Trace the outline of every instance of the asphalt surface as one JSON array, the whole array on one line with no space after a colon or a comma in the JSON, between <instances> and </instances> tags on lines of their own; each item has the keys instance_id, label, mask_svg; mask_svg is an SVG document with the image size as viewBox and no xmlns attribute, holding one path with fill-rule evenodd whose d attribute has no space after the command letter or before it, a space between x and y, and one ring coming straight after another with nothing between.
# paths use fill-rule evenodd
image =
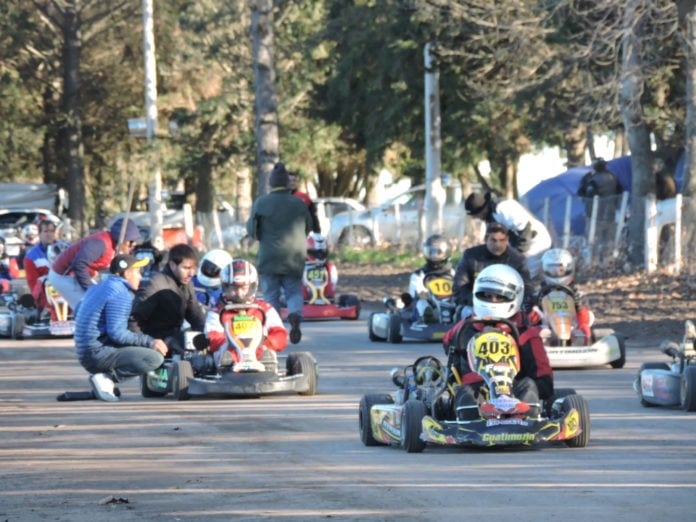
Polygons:
<instances>
[{"instance_id":1,"label":"asphalt surface","mask_svg":"<svg viewBox=\"0 0 696 522\"><path fill-rule=\"evenodd\" d=\"M631 383L641 362L665 360L656 347L642 346L639 339L629 340L627 367L556 371L556 386L573 387L589 401L592 423L590 446L570 449L561 444L521 450L488 450L429 447L421 454L408 454L399 448L362 446L358 430L358 402L364 393L393 392L388 370L411 363L418 355L443 355L439 345L408 342L396 346L368 341L365 311L360 321L328 321L303 325L303 343L286 351L310 351L320 364L319 394L307 397L292 394L254 399L199 399L183 402L141 398L137 381L123 384L121 402L57 402L54 397L65 390L88 390L87 376L75 359L71 340L0 340L0 521L175 520L417 520L492 519L586 521L696 520L696 414L673 409L641 407Z\"/></svg>"}]
</instances>

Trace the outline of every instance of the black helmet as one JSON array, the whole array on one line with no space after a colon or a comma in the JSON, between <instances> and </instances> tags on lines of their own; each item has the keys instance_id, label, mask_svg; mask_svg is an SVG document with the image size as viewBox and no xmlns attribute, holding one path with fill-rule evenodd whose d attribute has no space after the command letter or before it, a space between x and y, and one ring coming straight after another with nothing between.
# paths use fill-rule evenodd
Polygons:
<instances>
[{"instance_id":1,"label":"black helmet","mask_svg":"<svg viewBox=\"0 0 696 522\"><path fill-rule=\"evenodd\" d=\"M446 240L440 234L434 234L427 238L423 245L423 254L426 260L434 264L443 264L449 259L449 246Z\"/></svg>"}]
</instances>

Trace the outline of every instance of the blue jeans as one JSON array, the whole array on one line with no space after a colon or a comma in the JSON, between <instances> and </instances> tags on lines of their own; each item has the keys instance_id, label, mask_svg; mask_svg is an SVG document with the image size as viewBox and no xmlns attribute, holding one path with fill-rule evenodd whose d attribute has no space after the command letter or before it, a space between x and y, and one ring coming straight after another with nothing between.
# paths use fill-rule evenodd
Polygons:
<instances>
[{"instance_id":1,"label":"blue jeans","mask_svg":"<svg viewBox=\"0 0 696 522\"><path fill-rule=\"evenodd\" d=\"M301 276L297 277L286 275L271 275L263 274L261 277L261 283L264 300L273 306L280 315L281 307L281 289L285 297L285 302L289 313L296 313L301 317L304 300L302 290L302 280Z\"/></svg>"},{"instance_id":2,"label":"blue jeans","mask_svg":"<svg viewBox=\"0 0 696 522\"><path fill-rule=\"evenodd\" d=\"M105 373L111 376L117 382L132 377L143 375L160 367L165 359L160 353L153 349L137 346L113 347L109 345L91 350L84 354L80 360L83 367L90 373Z\"/></svg>"}]
</instances>

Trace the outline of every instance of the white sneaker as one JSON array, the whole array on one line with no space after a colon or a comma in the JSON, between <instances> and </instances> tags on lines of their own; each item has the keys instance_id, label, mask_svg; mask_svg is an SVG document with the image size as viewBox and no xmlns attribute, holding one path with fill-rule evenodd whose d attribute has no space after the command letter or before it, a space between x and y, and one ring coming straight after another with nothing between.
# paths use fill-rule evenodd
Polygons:
<instances>
[{"instance_id":1,"label":"white sneaker","mask_svg":"<svg viewBox=\"0 0 696 522\"><path fill-rule=\"evenodd\" d=\"M119 400L114 392L115 384L108 376L103 373L98 373L90 376L89 380L95 397L103 401L114 402Z\"/></svg>"}]
</instances>

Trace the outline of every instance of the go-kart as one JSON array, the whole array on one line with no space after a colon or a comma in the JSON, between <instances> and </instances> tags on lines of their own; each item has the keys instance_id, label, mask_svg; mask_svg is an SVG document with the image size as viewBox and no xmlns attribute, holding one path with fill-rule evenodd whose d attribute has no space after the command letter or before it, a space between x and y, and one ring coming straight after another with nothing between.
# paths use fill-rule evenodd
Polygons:
<instances>
[{"instance_id":1,"label":"go-kart","mask_svg":"<svg viewBox=\"0 0 696 522\"><path fill-rule=\"evenodd\" d=\"M181 346L168 345L174 354L164 362L163 367L141 378L141 392L144 397L161 397L171 393L175 400L186 400L193 396L203 395L253 397L282 392L296 392L301 395L315 395L318 378L318 364L309 352L290 353L285 359L285 370L280 370L277 354L270 350L264 350L261 360L257 359L256 352L264 338L263 320L248 312L252 307L263 316L263 310L256 305L242 305L228 304L221 313L228 320L223 324L227 342L236 355L236 359L226 350L217 364L209 350L205 335L191 332Z\"/></svg>"},{"instance_id":2,"label":"go-kart","mask_svg":"<svg viewBox=\"0 0 696 522\"><path fill-rule=\"evenodd\" d=\"M587 339L583 333L575 327L577 311L575 306L574 293L572 289L562 285L552 285L545 289L541 296L541 306L544 316L544 326L541 331L541 336L550 362L553 368L568 368L610 365L614 369L622 368L626 362L625 337L611 329L592 329L592 339Z\"/></svg>"},{"instance_id":3,"label":"go-kart","mask_svg":"<svg viewBox=\"0 0 696 522\"><path fill-rule=\"evenodd\" d=\"M38 310L31 294L24 294L18 297L15 293L3 296L4 305L0 305L0 336L10 337L16 339L31 337L71 337L74 333L75 323L72 311L67 302L52 285L46 284L45 291L49 308L43 311Z\"/></svg>"},{"instance_id":4,"label":"go-kart","mask_svg":"<svg viewBox=\"0 0 696 522\"><path fill-rule=\"evenodd\" d=\"M646 362L641 365L633 385L642 405L646 407L659 406L678 406L687 411L696 411L696 348L694 344L696 340L696 328L691 320L686 320L685 325L685 334L680 344L670 341L662 341L660 348L663 353L672 358L671 363L661 362Z\"/></svg>"},{"instance_id":5,"label":"go-kart","mask_svg":"<svg viewBox=\"0 0 696 522\"><path fill-rule=\"evenodd\" d=\"M572 389L556 389L552 399L542 404L525 403L512 395L512 385L520 364L517 330L508 322L512 335L496 327L501 321L486 321L486 327L468 343L467 354L470 364L484 379L474 420L468 420L455 409L453 403L460 380L454 364L446 367L434 356L421 357L401 370L392 370L392 381L398 388L395 394L370 394L362 397L359 408L359 423L361 440L365 446L387 445L401 447L410 453L423 451L428 443L446 446L529 446L547 442L563 441L568 447L585 447L590 439L590 417L588 403ZM450 352L449 361L453 361L454 352Z\"/></svg>"},{"instance_id":6,"label":"go-kart","mask_svg":"<svg viewBox=\"0 0 696 522\"><path fill-rule=\"evenodd\" d=\"M441 341L445 334L456 321L455 305L452 295L452 278L439 275L433 275L425 277L424 284L428 293L428 301L432 308L435 320L431 322L420 319L414 319L412 307L415 303L410 306L405 306L403 299L385 298L384 301L387 312L372 312L368 319L368 338L374 342L385 341L389 343L401 343L405 337L424 341Z\"/></svg>"},{"instance_id":7,"label":"go-kart","mask_svg":"<svg viewBox=\"0 0 696 522\"><path fill-rule=\"evenodd\" d=\"M361 308L361 303L358 296L351 294L343 294L335 298L326 296L326 291L330 281L328 268L325 263L316 263L306 262L303 274L303 288L304 302L302 312L303 319L307 320L326 319L335 319L358 320ZM281 310L281 317L286 320L289 312L284 306Z\"/></svg>"}]
</instances>

